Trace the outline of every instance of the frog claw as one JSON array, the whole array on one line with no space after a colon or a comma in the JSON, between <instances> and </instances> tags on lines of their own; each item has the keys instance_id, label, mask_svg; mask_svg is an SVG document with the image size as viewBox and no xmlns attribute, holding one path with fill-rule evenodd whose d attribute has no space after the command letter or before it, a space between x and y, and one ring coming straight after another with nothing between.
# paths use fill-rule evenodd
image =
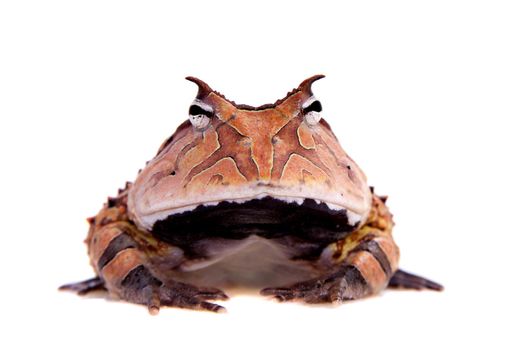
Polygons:
<instances>
[{"instance_id":1,"label":"frog claw","mask_svg":"<svg viewBox=\"0 0 525 350\"><path fill-rule=\"evenodd\" d=\"M437 283L422 277L406 272L402 270L397 270L391 278L389 282L388 287L393 288L397 288L414 289L419 290L428 289L437 291L441 291L445 288L443 286Z\"/></svg>"},{"instance_id":2,"label":"frog claw","mask_svg":"<svg viewBox=\"0 0 525 350\"><path fill-rule=\"evenodd\" d=\"M156 315L159 313L161 304L158 287L154 286L148 286L144 288L145 293L147 301L146 305L151 316L152 315Z\"/></svg>"},{"instance_id":3,"label":"frog claw","mask_svg":"<svg viewBox=\"0 0 525 350\"><path fill-rule=\"evenodd\" d=\"M70 291L75 292L79 295L84 295L94 291L105 290L104 282L99 276L79 282L68 284L63 285L59 287L59 290L64 291Z\"/></svg>"},{"instance_id":4,"label":"frog claw","mask_svg":"<svg viewBox=\"0 0 525 350\"><path fill-rule=\"evenodd\" d=\"M341 304L343 301L352 299L353 291L344 277L330 277L323 280L312 280L298 283L289 287L271 288L266 288L260 291L261 294L265 296L271 296L279 301L301 300L307 303L326 303Z\"/></svg>"},{"instance_id":5,"label":"frog claw","mask_svg":"<svg viewBox=\"0 0 525 350\"><path fill-rule=\"evenodd\" d=\"M266 288L261 291L262 295L273 296L279 300L283 301L294 300L301 300L307 303L328 303L339 304L347 300L351 300L360 298L369 294L370 292L365 280L362 277L358 269L351 265L349 266L344 266L335 272L323 277L302 282L283 288Z\"/></svg>"},{"instance_id":6,"label":"frog claw","mask_svg":"<svg viewBox=\"0 0 525 350\"><path fill-rule=\"evenodd\" d=\"M175 282L168 284L146 286L139 292L133 292L127 295L134 301L146 305L150 314L154 316L158 314L162 306L176 307L188 309L205 310L215 312L221 312L226 310L224 307L207 301L208 300L224 300L228 299L227 295L221 290L213 288L201 288L182 283Z\"/></svg>"},{"instance_id":7,"label":"frog claw","mask_svg":"<svg viewBox=\"0 0 525 350\"><path fill-rule=\"evenodd\" d=\"M162 285L159 290L159 305L201 310L216 312L222 312L227 311L223 306L206 301L209 300L227 300L228 297L222 290L214 288L198 287L183 283L175 282L168 285Z\"/></svg>"},{"instance_id":8,"label":"frog claw","mask_svg":"<svg viewBox=\"0 0 525 350\"><path fill-rule=\"evenodd\" d=\"M330 287L329 292L330 300L333 304L338 305L343 304L341 303L348 298L345 297L345 293L348 289L348 283L345 278L340 278Z\"/></svg>"},{"instance_id":9,"label":"frog claw","mask_svg":"<svg viewBox=\"0 0 525 350\"><path fill-rule=\"evenodd\" d=\"M200 303L199 306L200 309L214 312L219 313L225 313L227 309L220 305L204 301Z\"/></svg>"},{"instance_id":10,"label":"frog claw","mask_svg":"<svg viewBox=\"0 0 525 350\"><path fill-rule=\"evenodd\" d=\"M201 299L220 300L228 300L229 298L222 290L215 288L208 288L200 287L198 293L194 296Z\"/></svg>"},{"instance_id":11,"label":"frog claw","mask_svg":"<svg viewBox=\"0 0 525 350\"><path fill-rule=\"evenodd\" d=\"M290 288L283 288L285 287L277 288L273 288L269 287L271 288L265 288L260 291L260 294L264 296L268 296L272 297L277 301L282 302L292 300L295 298L293 290Z\"/></svg>"}]
</instances>

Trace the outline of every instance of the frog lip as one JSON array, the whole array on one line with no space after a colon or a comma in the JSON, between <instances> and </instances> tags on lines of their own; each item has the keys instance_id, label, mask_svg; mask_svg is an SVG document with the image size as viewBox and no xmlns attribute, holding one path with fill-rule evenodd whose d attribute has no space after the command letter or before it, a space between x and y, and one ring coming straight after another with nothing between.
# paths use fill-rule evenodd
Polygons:
<instances>
[{"instance_id":1,"label":"frog lip","mask_svg":"<svg viewBox=\"0 0 525 350\"><path fill-rule=\"evenodd\" d=\"M200 208L208 208L212 210L223 203L241 204L257 200L269 198L275 201L276 204L285 203L291 206L302 206L307 200L310 206L314 203L319 206L326 206L326 210L333 212L345 212L348 225L355 226L361 222L363 215L347 207L314 198L308 198L297 196L277 196L263 193L255 196L251 196L213 201L191 204L179 207L169 208L163 210L153 211L141 218L141 223L146 229L151 230L157 222L162 221L171 216L181 214L186 214L194 211Z\"/></svg>"},{"instance_id":2,"label":"frog lip","mask_svg":"<svg viewBox=\"0 0 525 350\"><path fill-rule=\"evenodd\" d=\"M268 196L258 198L253 198L246 200L227 200L216 203L201 204L192 209L180 208L154 223L151 230L152 234L157 238L165 242L185 248L187 244L204 239L216 238L231 239L244 239L254 235L269 239L277 239L286 236L296 237L304 241L326 244L345 236L359 225L359 220L350 225L346 209L309 198L285 200Z\"/></svg>"}]
</instances>

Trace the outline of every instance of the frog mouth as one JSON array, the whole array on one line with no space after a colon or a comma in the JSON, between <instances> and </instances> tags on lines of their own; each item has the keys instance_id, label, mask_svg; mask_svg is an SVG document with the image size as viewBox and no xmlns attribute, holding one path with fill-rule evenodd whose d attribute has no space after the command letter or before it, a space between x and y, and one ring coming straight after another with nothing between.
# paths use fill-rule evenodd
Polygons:
<instances>
[{"instance_id":1,"label":"frog mouth","mask_svg":"<svg viewBox=\"0 0 525 350\"><path fill-rule=\"evenodd\" d=\"M239 240L255 235L268 239L278 239L287 236L291 236L302 241L320 243L329 243L344 237L359 225L359 221L350 221L347 209L309 198L298 200L285 200L266 196L242 201L225 201L204 205L199 205L189 210L175 212L162 219L155 222L151 231L154 236L163 241L178 246L182 246L188 242L193 242L210 238L234 239Z\"/></svg>"}]
</instances>

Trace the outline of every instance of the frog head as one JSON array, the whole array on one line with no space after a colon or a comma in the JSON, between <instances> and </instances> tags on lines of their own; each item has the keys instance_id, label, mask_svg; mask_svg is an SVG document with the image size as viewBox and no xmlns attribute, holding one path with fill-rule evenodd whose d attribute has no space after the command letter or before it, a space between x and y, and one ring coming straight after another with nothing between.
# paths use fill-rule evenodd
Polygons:
<instances>
[{"instance_id":1,"label":"frog head","mask_svg":"<svg viewBox=\"0 0 525 350\"><path fill-rule=\"evenodd\" d=\"M316 75L303 81L298 87L276 102L256 107L238 104L229 100L202 81L193 77L186 78L198 86L197 96L189 107L189 117L161 147L158 153L139 174L130 191L128 206L132 218L141 229L150 230L170 220L173 230L198 221L220 222L267 224L276 222L276 216L301 213L300 220L315 220L317 214L332 217L334 227L359 226L366 218L371 206L371 195L365 176L353 160L345 153L327 122L322 117L321 103L312 92L312 83L324 76Z\"/></svg>"}]
</instances>

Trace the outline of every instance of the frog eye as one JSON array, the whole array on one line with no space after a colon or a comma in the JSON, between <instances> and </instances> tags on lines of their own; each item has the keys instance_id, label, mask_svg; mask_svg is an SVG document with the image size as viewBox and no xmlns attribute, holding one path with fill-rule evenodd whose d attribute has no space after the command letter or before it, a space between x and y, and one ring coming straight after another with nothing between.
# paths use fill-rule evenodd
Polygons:
<instances>
[{"instance_id":1,"label":"frog eye","mask_svg":"<svg viewBox=\"0 0 525 350\"><path fill-rule=\"evenodd\" d=\"M312 126L317 124L321 118L322 105L321 105L320 101L315 98L316 97L312 97L306 101L302 106L302 109L305 120L308 125Z\"/></svg>"},{"instance_id":2,"label":"frog eye","mask_svg":"<svg viewBox=\"0 0 525 350\"><path fill-rule=\"evenodd\" d=\"M213 108L199 100L194 100L189 109L189 120L196 130L204 130L208 126L213 115Z\"/></svg>"}]
</instances>

